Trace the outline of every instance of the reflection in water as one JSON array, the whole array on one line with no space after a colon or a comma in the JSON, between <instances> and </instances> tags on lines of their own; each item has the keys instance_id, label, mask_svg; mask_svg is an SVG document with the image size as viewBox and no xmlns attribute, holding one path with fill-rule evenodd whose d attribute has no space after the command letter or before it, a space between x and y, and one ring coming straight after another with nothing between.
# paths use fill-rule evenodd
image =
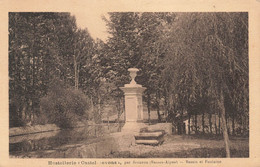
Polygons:
<instances>
[{"instance_id":1,"label":"reflection in water","mask_svg":"<svg viewBox=\"0 0 260 167\"><path fill-rule=\"evenodd\" d=\"M66 157L65 155L73 152L73 157L102 157L102 154L106 153L111 151L113 145L113 141L101 139L106 135L110 133L117 132L121 130L122 124L120 125L116 124L102 125L98 125L78 128L56 131L40 133L29 135L10 137L9 147L9 151L11 156L25 157L50 157L54 158L59 157ZM74 153L77 147L85 148L82 150L76 153ZM108 150L104 149L109 146Z\"/></svg>"},{"instance_id":2,"label":"reflection in water","mask_svg":"<svg viewBox=\"0 0 260 167\"><path fill-rule=\"evenodd\" d=\"M12 143L17 143L22 142L28 140L39 140L43 138L49 138L54 136L58 134L59 133L58 129L57 131L51 131L40 133L30 134L19 136L13 136L9 138L9 143L14 144Z\"/></svg>"}]
</instances>

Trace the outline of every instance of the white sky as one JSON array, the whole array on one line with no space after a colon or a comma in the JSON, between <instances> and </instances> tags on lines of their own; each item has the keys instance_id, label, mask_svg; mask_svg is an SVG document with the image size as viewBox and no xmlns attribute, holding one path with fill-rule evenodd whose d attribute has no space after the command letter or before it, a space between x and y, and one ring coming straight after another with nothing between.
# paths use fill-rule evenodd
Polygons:
<instances>
[{"instance_id":1,"label":"white sky","mask_svg":"<svg viewBox=\"0 0 260 167\"><path fill-rule=\"evenodd\" d=\"M83 12L71 12L71 15L74 15L76 18L76 22L78 27L83 29L86 28L87 28L89 32L93 39L99 38L100 39L104 41L107 39L108 35L105 21L102 20L102 16L106 16L104 17L108 18L108 13L96 10L95 11Z\"/></svg>"}]
</instances>

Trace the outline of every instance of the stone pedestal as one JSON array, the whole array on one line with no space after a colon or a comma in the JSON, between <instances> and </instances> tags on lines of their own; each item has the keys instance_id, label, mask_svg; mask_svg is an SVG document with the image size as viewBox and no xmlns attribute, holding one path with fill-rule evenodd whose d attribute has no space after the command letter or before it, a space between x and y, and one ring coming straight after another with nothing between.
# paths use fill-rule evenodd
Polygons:
<instances>
[{"instance_id":1,"label":"stone pedestal","mask_svg":"<svg viewBox=\"0 0 260 167\"><path fill-rule=\"evenodd\" d=\"M121 132L122 137L120 138L126 137L127 139L124 143L128 147L132 145L138 144L157 145L161 144L163 141L163 136L166 132L163 130L158 131L157 129L153 128L156 131L151 131L151 127L149 132L149 127L143 123L143 110L142 95L144 91L146 88L143 87L135 82L136 72L140 70L133 68L128 69L128 70L132 79L132 80L129 84L125 84L124 87L120 87L120 89L124 92L125 98L125 124L122 129Z\"/></svg>"},{"instance_id":2,"label":"stone pedestal","mask_svg":"<svg viewBox=\"0 0 260 167\"><path fill-rule=\"evenodd\" d=\"M126 131L139 132L140 128L144 127L144 124L142 123L143 119L143 112L142 95L144 91L147 88L145 88L140 85L136 83L134 79L136 75L136 72L140 70L136 69L137 68L131 68L128 70L130 73L131 78L132 76L132 82L131 80L130 84L125 84L124 87L120 87L120 89L124 92L125 98L125 124L123 128L122 127L122 131Z\"/></svg>"},{"instance_id":3,"label":"stone pedestal","mask_svg":"<svg viewBox=\"0 0 260 167\"><path fill-rule=\"evenodd\" d=\"M125 98L125 112L126 116L125 121L128 122L142 122L143 120L143 111L142 98L142 94L145 89L144 87L121 87L120 89L124 92Z\"/></svg>"}]
</instances>

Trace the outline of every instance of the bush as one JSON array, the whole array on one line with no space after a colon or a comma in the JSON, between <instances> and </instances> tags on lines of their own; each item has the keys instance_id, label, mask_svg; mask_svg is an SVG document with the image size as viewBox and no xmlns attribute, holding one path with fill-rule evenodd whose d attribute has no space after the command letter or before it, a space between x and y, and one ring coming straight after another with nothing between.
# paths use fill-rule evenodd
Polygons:
<instances>
[{"instance_id":1,"label":"bush","mask_svg":"<svg viewBox=\"0 0 260 167\"><path fill-rule=\"evenodd\" d=\"M76 90L73 88L65 86L62 81L54 81L51 85L47 95L40 100L41 110L42 114L46 116L47 114L48 122L49 123L53 123L60 127L61 128L68 128L75 127L77 123L83 119L85 120L88 119L89 100L83 92L79 90Z\"/></svg>"}]
</instances>

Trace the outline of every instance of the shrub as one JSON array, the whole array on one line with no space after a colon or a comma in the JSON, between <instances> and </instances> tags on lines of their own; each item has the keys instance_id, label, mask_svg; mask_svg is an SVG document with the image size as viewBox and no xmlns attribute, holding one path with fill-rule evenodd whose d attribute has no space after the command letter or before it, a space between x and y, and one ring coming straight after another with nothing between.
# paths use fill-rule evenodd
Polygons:
<instances>
[{"instance_id":1,"label":"shrub","mask_svg":"<svg viewBox=\"0 0 260 167\"><path fill-rule=\"evenodd\" d=\"M77 122L79 121L88 119L89 100L83 92L67 86L60 81L54 81L51 85L49 90L46 96L42 98L41 97L40 103L41 107L41 111L43 115L47 115L48 119L48 123L53 123L60 127L61 128L70 128L76 126Z\"/></svg>"}]
</instances>

